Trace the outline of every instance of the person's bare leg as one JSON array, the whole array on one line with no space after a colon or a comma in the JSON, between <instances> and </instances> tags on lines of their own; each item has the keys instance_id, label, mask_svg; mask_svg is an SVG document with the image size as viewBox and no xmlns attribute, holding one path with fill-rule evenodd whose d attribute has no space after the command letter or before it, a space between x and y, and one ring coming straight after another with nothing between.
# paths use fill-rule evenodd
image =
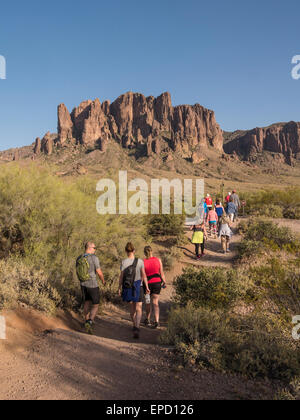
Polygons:
<instances>
[{"instance_id":1,"label":"person's bare leg","mask_svg":"<svg viewBox=\"0 0 300 420\"><path fill-rule=\"evenodd\" d=\"M226 239L227 252L230 252L230 237L227 236Z\"/></svg>"},{"instance_id":2,"label":"person's bare leg","mask_svg":"<svg viewBox=\"0 0 300 420\"><path fill-rule=\"evenodd\" d=\"M95 319L98 313L99 307L99 305L93 305L90 312L90 319L94 322Z\"/></svg>"},{"instance_id":3,"label":"person's bare leg","mask_svg":"<svg viewBox=\"0 0 300 420\"><path fill-rule=\"evenodd\" d=\"M226 239L223 234L221 237L221 243L224 254L226 251Z\"/></svg>"},{"instance_id":4,"label":"person's bare leg","mask_svg":"<svg viewBox=\"0 0 300 420\"><path fill-rule=\"evenodd\" d=\"M135 304L131 302L130 305L130 313L131 319L133 323L134 327L135 325L136 311Z\"/></svg>"},{"instance_id":5,"label":"person's bare leg","mask_svg":"<svg viewBox=\"0 0 300 420\"><path fill-rule=\"evenodd\" d=\"M152 302L154 313L155 318L155 322L159 323L160 314L159 305L159 295L152 294Z\"/></svg>"},{"instance_id":6,"label":"person's bare leg","mask_svg":"<svg viewBox=\"0 0 300 420\"><path fill-rule=\"evenodd\" d=\"M142 317L142 302L137 302L135 305L135 315L136 313L135 320L135 324L136 328L140 329L140 325Z\"/></svg>"},{"instance_id":7,"label":"person's bare leg","mask_svg":"<svg viewBox=\"0 0 300 420\"><path fill-rule=\"evenodd\" d=\"M150 323L151 315L151 304L146 304L146 317Z\"/></svg>"},{"instance_id":8,"label":"person's bare leg","mask_svg":"<svg viewBox=\"0 0 300 420\"><path fill-rule=\"evenodd\" d=\"M84 316L86 321L90 319L90 315L92 304L90 301L86 301L84 305Z\"/></svg>"}]
</instances>

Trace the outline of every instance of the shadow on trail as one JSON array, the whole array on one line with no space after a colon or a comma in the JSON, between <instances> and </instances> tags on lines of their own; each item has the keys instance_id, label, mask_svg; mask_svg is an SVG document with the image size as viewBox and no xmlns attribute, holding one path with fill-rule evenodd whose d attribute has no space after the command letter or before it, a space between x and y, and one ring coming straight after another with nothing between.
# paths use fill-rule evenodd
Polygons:
<instances>
[{"instance_id":1,"label":"shadow on trail","mask_svg":"<svg viewBox=\"0 0 300 420\"><path fill-rule=\"evenodd\" d=\"M97 318L95 325L94 337L97 337L122 342L133 344L159 344L159 337L162 332L158 329L154 329L141 325L140 334L140 339L134 339L133 337L132 324L130 320L128 314L128 318L126 321L125 317L121 320L115 320L106 317L102 318Z\"/></svg>"}]
</instances>

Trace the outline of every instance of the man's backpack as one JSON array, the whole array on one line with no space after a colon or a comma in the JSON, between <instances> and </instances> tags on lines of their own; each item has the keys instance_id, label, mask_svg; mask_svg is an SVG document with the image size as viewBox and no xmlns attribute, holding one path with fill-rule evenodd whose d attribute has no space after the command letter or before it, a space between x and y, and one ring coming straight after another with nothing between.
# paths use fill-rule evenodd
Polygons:
<instances>
[{"instance_id":1,"label":"man's backpack","mask_svg":"<svg viewBox=\"0 0 300 420\"><path fill-rule=\"evenodd\" d=\"M123 288L126 289L131 289L135 286L134 285L136 274L136 269L138 262L138 258L135 258L133 264L126 268L123 273Z\"/></svg>"},{"instance_id":2,"label":"man's backpack","mask_svg":"<svg viewBox=\"0 0 300 420\"><path fill-rule=\"evenodd\" d=\"M76 264L76 271L79 281L82 283L86 282L90 280L90 276L89 271L90 267L86 253L77 259Z\"/></svg>"}]
</instances>

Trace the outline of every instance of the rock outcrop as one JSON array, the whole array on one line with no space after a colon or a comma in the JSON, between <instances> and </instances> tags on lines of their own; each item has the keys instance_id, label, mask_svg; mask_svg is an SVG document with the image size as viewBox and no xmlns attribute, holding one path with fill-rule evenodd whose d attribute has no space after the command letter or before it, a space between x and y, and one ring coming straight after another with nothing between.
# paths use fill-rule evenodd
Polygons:
<instances>
[{"instance_id":1,"label":"rock outcrop","mask_svg":"<svg viewBox=\"0 0 300 420\"><path fill-rule=\"evenodd\" d=\"M71 140L73 137L73 123L70 115L69 112L64 104L62 104L58 106L58 130L59 136L58 141L59 139L60 144L64 144L66 140Z\"/></svg>"},{"instance_id":2,"label":"rock outcrop","mask_svg":"<svg viewBox=\"0 0 300 420\"><path fill-rule=\"evenodd\" d=\"M53 139L49 131L43 138L41 141L41 152L42 152L47 155L51 155L53 151L53 147L54 143Z\"/></svg>"},{"instance_id":3,"label":"rock outcrop","mask_svg":"<svg viewBox=\"0 0 300 420\"><path fill-rule=\"evenodd\" d=\"M72 140L89 148L97 148L105 152L110 141L116 141L124 147L129 149L144 145L145 155L159 154L165 149L178 151L188 158L194 157L194 162L203 160L208 147L214 149L218 152L223 152L223 134L215 119L214 112L199 105L190 106L188 105L173 107L169 93L164 93L156 99L152 96L148 97L138 93L127 92L111 104L107 101L100 103L99 99L83 102L70 113L64 104L58 105L58 136L55 145L61 147ZM39 149L51 155L53 145L48 136L41 141L41 146L37 141L35 147L35 153L39 153Z\"/></svg>"},{"instance_id":4,"label":"rock outcrop","mask_svg":"<svg viewBox=\"0 0 300 420\"><path fill-rule=\"evenodd\" d=\"M235 137L235 138L224 145L224 149L226 153L230 154L237 153L242 160L253 161L257 155L265 151L268 152L283 154L286 163L292 165L294 159L300 159L300 123L292 122L284 124L282 123L273 125L266 128L256 128Z\"/></svg>"},{"instance_id":5,"label":"rock outcrop","mask_svg":"<svg viewBox=\"0 0 300 420\"><path fill-rule=\"evenodd\" d=\"M37 137L35 141L34 152L36 154L40 154L41 152L41 140L38 136L38 139Z\"/></svg>"}]
</instances>

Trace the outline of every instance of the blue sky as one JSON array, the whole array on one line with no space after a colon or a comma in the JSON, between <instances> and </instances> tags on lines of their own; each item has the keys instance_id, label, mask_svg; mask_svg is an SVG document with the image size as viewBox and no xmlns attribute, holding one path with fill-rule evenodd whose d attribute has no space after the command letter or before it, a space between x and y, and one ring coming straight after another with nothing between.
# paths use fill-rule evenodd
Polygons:
<instances>
[{"instance_id":1,"label":"blue sky","mask_svg":"<svg viewBox=\"0 0 300 420\"><path fill-rule=\"evenodd\" d=\"M172 94L173 105L198 103L215 111L217 120L224 130L248 129L281 121L300 120L299 104L300 82L291 78L292 56L300 54L299 20L300 4L298 0L269 0L245 2L234 0L220 1L184 0L116 0L112 1L92 0L86 2L74 0L31 1L12 1L0 4L0 55L5 56L7 63L7 80L0 80L0 149L31 144L37 136L43 136L48 130L56 132L56 106L63 101L70 110L86 99L113 100L126 91L133 91L156 96L167 90Z\"/></svg>"}]
</instances>

